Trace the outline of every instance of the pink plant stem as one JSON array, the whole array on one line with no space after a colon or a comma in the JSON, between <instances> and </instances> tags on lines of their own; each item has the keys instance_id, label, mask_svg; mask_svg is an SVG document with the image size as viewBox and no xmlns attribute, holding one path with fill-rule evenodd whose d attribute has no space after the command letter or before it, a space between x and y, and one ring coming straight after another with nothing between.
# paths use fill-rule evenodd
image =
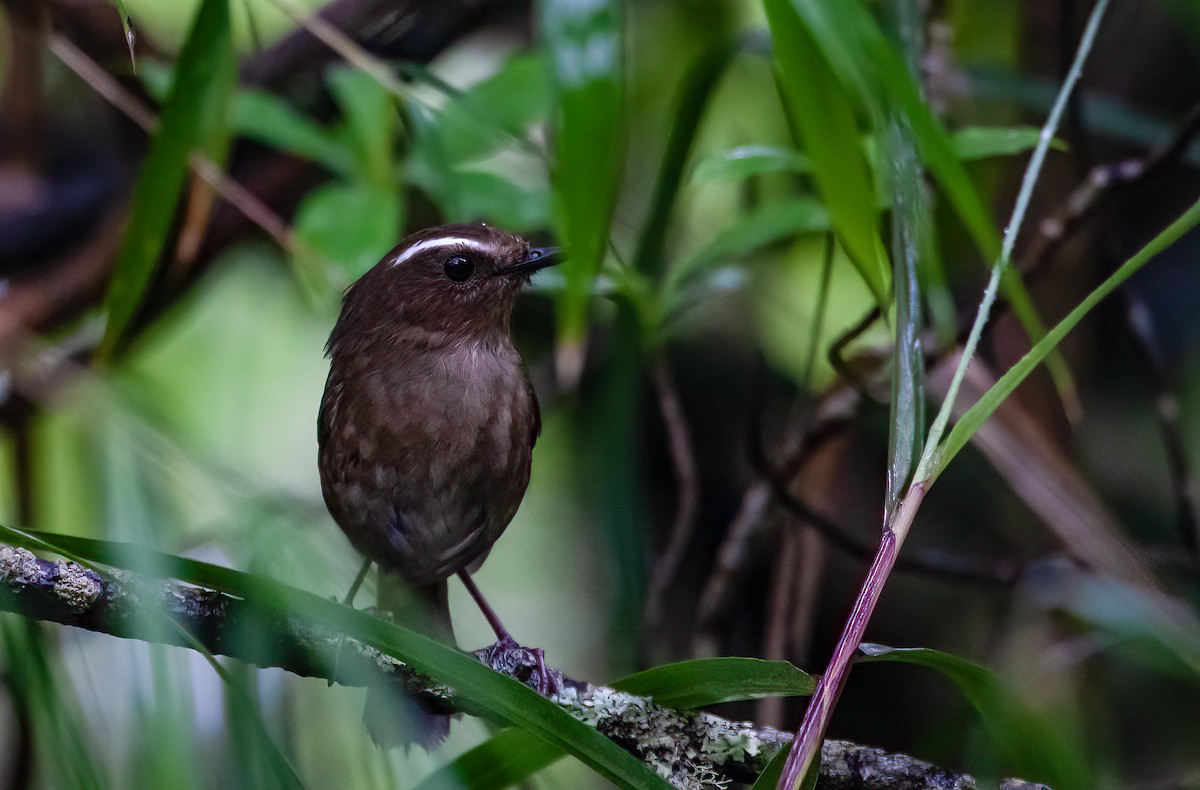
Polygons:
<instances>
[{"instance_id":1,"label":"pink plant stem","mask_svg":"<svg viewBox=\"0 0 1200 790\"><path fill-rule=\"evenodd\" d=\"M832 714L849 674L851 659L861 643L868 623L896 560L901 545L924 494L925 486L919 483L910 486L908 494L898 510L893 525L885 526L880 544L827 668L819 681L796 736L776 790L799 790L804 778L816 761Z\"/></svg>"}]
</instances>

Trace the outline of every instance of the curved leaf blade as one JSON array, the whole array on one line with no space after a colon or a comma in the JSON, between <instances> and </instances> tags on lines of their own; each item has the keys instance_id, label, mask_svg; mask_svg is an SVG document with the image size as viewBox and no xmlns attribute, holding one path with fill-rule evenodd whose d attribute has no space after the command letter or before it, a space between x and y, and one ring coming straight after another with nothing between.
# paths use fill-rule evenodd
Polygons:
<instances>
[{"instance_id":1,"label":"curved leaf blade","mask_svg":"<svg viewBox=\"0 0 1200 790\"><path fill-rule=\"evenodd\" d=\"M0 525L0 540L32 549L58 553L71 558L155 575L168 574L173 578L236 595L281 617L301 616L312 624L344 634L402 661L419 672L449 686L478 714L521 728L554 747L570 753L620 788L669 788L666 782L604 735L583 724L523 684L487 668L466 653L409 630L285 584L206 563L165 554L138 546L48 533L20 531Z\"/></svg>"},{"instance_id":2,"label":"curved leaf blade","mask_svg":"<svg viewBox=\"0 0 1200 790\"><path fill-rule=\"evenodd\" d=\"M931 468L931 479L935 479L996 409L1058 345L1073 328L1102 300L1152 259L1200 222L1200 199L1176 220L1116 270L1050 331L1024 356L1005 373L958 421L938 449Z\"/></svg>"},{"instance_id":3,"label":"curved leaf blade","mask_svg":"<svg viewBox=\"0 0 1200 790\"><path fill-rule=\"evenodd\" d=\"M203 0L175 67L172 87L135 185L126 230L118 251L104 305L108 320L99 352L102 357L111 357L136 316L161 259L189 167L189 157L194 150L223 151L228 143L230 98L237 79L227 0Z\"/></svg>"},{"instance_id":4,"label":"curved leaf blade","mask_svg":"<svg viewBox=\"0 0 1200 790\"><path fill-rule=\"evenodd\" d=\"M871 172L859 141L859 133L853 105L835 72L789 0L765 0L764 4L774 44L774 53L779 73L779 84L787 114L809 160L814 182L828 209L832 223L844 248L883 311L887 313L889 266L877 226L876 197Z\"/></svg>"},{"instance_id":5,"label":"curved leaf blade","mask_svg":"<svg viewBox=\"0 0 1200 790\"><path fill-rule=\"evenodd\" d=\"M953 683L976 710L988 731L1006 757L1023 776L1048 782L1052 787L1065 789L1094 787L1094 779L1079 746L1059 726L1020 703L1018 693L992 671L960 657L928 648L894 648L864 642L860 647L863 654L856 661L863 663L883 661L912 664L936 670Z\"/></svg>"}]
</instances>

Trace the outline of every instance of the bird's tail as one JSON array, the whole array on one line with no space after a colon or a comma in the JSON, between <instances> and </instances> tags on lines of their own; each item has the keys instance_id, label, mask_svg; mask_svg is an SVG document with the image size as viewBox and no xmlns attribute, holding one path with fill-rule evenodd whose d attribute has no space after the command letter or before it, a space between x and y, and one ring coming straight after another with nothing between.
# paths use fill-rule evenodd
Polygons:
<instances>
[{"instance_id":1,"label":"bird's tail","mask_svg":"<svg viewBox=\"0 0 1200 790\"><path fill-rule=\"evenodd\" d=\"M439 746L448 734L450 716L444 712L430 709L418 701L407 697L392 684L368 688L363 718L372 740L381 748L418 745L430 752ZM423 587L411 587L381 568L378 577L377 607L390 612L395 623L448 644L454 644L448 601L446 581Z\"/></svg>"}]
</instances>

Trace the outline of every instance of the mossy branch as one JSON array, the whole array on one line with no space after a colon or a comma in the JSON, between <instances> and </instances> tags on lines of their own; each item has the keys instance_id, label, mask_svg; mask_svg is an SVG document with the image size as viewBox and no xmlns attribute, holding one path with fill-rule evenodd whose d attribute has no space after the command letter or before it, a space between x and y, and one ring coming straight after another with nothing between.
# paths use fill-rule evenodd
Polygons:
<instances>
[{"instance_id":1,"label":"mossy branch","mask_svg":"<svg viewBox=\"0 0 1200 790\"><path fill-rule=\"evenodd\" d=\"M261 667L277 667L301 676L320 677L351 686L397 684L428 707L469 714L476 713L449 689L415 672L396 659L297 618L279 619L268 615L248 600L206 589L115 570L103 575L67 560L45 560L24 549L0 545L0 610L120 637L187 647L194 645L179 629L161 627L164 613L211 653L230 656ZM698 711L679 711L655 704L651 699L568 678L551 669L560 690L552 699L572 715L616 741L681 788L727 787L734 783L751 781L791 739L791 734ZM824 744L820 788L975 788L975 780L909 757L844 741L829 740ZM530 651L494 651L484 647L472 654L486 666L523 682L532 680L536 660ZM1003 786L1011 790L1042 786L1009 779ZM327 658L337 652L335 668Z\"/></svg>"}]
</instances>

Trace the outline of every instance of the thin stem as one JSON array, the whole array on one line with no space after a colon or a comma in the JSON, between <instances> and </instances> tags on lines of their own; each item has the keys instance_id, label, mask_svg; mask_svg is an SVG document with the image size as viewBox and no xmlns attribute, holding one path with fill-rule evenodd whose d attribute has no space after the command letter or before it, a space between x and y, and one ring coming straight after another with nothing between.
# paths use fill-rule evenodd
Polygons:
<instances>
[{"instance_id":1,"label":"thin stem","mask_svg":"<svg viewBox=\"0 0 1200 790\"><path fill-rule=\"evenodd\" d=\"M863 638L865 630L896 560L900 547L925 493L924 485L918 482L913 484L898 510L894 523L895 529L885 529L877 553L864 581L836 647L828 668L816 687L778 785L779 790L796 790L818 758L830 716L848 677L851 660Z\"/></svg>"},{"instance_id":2,"label":"thin stem","mask_svg":"<svg viewBox=\"0 0 1200 790\"><path fill-rule=\"evenodd\" d=\"M1041 131L1040 137L1027 166L1008 226L1005 231L1000 256L993 267L973 325L946 396L931 428L914 480L925 481L932 476L941 456L941 438L947 427L963 378L976 350L984 326L987 322L996 297L1001 277L1010 264L1012 252L1024 221L1031 197L1047 153L1073 89L1081 76L1083 65L1092 48L1098 29L1110 0L1098 0L1089 17L1073 62Z\"/></svg>"}]
</instances>

